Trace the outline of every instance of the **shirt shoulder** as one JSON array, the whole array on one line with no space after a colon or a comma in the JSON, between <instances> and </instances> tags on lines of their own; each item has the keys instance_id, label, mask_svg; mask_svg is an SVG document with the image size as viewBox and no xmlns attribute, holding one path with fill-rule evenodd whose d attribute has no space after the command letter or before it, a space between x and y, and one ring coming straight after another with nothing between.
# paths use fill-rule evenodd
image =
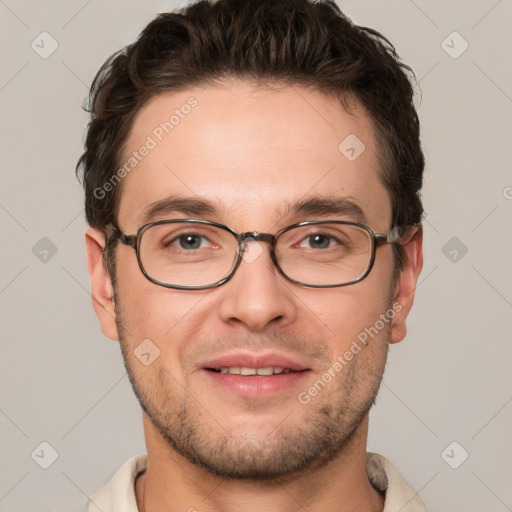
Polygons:
<instances>
[{"instance_id":1,"label":"shirt shoulder","mask_svg":"<svg viewBox=\"0 0 512 512\"><path fill-rule=\"evenodd\" d=\"M370 482L374 488L385 493L385 504L383 512L426 512L426 509L419 496L414 490L402 477L391 463L383 456L375 453L367 452L367 458L366 469Z\"/></svg>"},{"instance_id":2,"label":"shirt shoulder","mask_svg":"<svg viewBox=\"0 0 512 512\"><path fill-rule=\"evenodd\" d=\"M88 512L138 512L135 493L135 481L138 475L147 469L147 454L140 454L129 459L122 465L107 484L99 490L90 498Z\"/></svg>"}]
</instances>

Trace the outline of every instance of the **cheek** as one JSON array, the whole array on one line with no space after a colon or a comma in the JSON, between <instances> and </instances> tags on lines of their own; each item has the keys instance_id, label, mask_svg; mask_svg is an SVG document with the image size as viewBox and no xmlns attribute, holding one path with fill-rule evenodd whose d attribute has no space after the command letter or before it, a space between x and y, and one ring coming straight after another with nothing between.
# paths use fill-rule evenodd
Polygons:
<instances>
[{"instance_id":1,"label":"cheek","mask_svg":"<svg viewBox=\"0 0 512 512\"><path fill-rule=\"evenodd\" d=\"M348 346L360 335L364 339L364 333L370 331L374 333L375 325L378 332L378 338L384 338L392 318L386 318L384 324L379 320L390 308L391 286L392 282L390 269L392 265L387 261L381 261L382 265L376 263L369 276L360 282L344 287L320 290L301 297L303 303L310 312L304 312L304 314L314 315L335 347L337 354Z\"/></svg>"},{"instance_id":2,"label":"cheek","mask_svg":"<svg viewBox=\"0 0 512 512\"><path fill-rule=\"evenodd\" d=\"M183 329L188 327L199 309L201 299L206 292L185 292L166 288L150 282L143 274L139 267L135 255L127 254L119 255L117 262L117 292L121 317L130 343L149 338L159 345L167 348L175 343Z\"/></svg>"},{"instance_id":3,"label":"cheek","mask_svg":"<svg viewBox=\"0 0 512 512\"><path fill-rule=\"evenodd\" d=\"M347 287L336 292L323 291L323 297L317 297L313 300L304 299L303 302L317 317L335 337L344 337L375 323L381 313L385 313L389 306L389 294L381 288L363 287L361 283L356 283L351 290Z\"/></svg>"},{"instance_id":4,"label":"cheek","mask_svg":"<svg viewBox=\"0 0 512 512\"><path fill-rule=\"evenodd\" d=\"M149 388L164 388L170 386L187 387L187 377L193 369L186 364L186 352L190 344L204 336L206 315L205 305L208 301L209 290L192 292L186 292L164 288L148 281L138 267L134 269L128 265L119 265L117 293L119 298L119 320L122 324L122 339L125 355L131 362L132 369L138 368L137 374L139 380L145 376ZM147 366L142 365L144 354L149 353L153 361Z\"/></svg>"}]
</instances>

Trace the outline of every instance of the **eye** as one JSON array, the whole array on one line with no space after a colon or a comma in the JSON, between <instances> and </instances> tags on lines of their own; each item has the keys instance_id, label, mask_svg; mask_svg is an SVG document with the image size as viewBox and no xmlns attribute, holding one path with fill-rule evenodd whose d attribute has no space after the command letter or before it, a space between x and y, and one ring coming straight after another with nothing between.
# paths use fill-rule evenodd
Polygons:
<instances>
[{"instance_id":1,"label":"eye","mask_svg":"<svg viewBox=\"0 0 512 512\"><path fill-rule=\"evenodd\" d=\"M172 245L177 246L182 249L191 250L195 249L199 249L207 245L207 239L203 236L196 234L189 233L191 234L183 234L177 237L173 240L171 242Z\"/></svg>"},{"instance_id":2,"label":"eye","mask_svg":"<svg viewBox=\"0 0 512 512\"><path fill-rule=\"evenodd\" d=\"M298 245L301 247L305 247L315 249L326 249L331 247L337 240L332 236L320 233L316 233L308 236Z\"/></svg>"}]
</instances>

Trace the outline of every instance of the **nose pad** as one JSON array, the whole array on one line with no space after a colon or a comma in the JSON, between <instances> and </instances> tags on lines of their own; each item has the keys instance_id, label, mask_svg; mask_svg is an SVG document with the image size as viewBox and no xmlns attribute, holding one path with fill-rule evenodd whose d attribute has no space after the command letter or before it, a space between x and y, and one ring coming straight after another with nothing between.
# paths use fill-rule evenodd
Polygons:
<instances>
[{"instance_id":1,"label":"nose pad","mask_svg":"<svg viewBox=\"0 0 512 512\"><path fill-rule=\"evenodd\" d=\"M251 264L262 255L265 250L265 246L267 245L271 248L274 243L274 235L266 233L256 232L247 232L239 235L241 240L238 247L237 252L244 262ZM271 254L272 261L274 259Z\"/></svg>"},{"instance_id":2,"label":"nose pad","mask_svg":"<svg viewBox=\"0 0 512 512\"><path fill-rule=\"evenodd\" d=\"M244 262L250 264L262 255L265 249L262 243L257 240L251 236L249 236L243 240L243 242L238 246L237 252Z\"/></svg>"}]
</instances>

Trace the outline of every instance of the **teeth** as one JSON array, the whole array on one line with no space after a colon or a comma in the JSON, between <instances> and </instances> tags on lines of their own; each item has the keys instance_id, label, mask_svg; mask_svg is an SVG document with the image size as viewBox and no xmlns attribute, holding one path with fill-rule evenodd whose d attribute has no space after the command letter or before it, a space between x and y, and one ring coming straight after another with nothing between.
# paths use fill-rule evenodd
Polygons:
<instances>
[{"instance_id":1,"label":"teeth","mask_svg":"<svg viewBox=\"0 0 512 512\"><path fill-rule=\"evenodd\" d=\"M283 373L289 373L292 371L289 369L284 369L280 367L249 368L243 367L223 367L218 370L221 373L225 374L227 373L236 375L251 376L257 375L264 376L277 375Z\"/></svg>"},{"instance_id":2,"label":"teeth","mask_svg":"<svg viewBox=\"0 0 512 512\"><path fill-rule=\"evenodd\" d=\"M260 368L256 370L256 374L259 375L272 375L273 373L273 369L272 367L268 367L266 368Z\"/></svg>"}]
</instances>

